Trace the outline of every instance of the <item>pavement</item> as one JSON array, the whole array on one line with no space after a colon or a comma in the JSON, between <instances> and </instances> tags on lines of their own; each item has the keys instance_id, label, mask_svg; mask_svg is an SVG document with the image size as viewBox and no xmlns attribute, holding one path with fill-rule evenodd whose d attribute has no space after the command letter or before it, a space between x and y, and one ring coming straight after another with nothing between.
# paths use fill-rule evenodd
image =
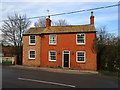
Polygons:
<instances>
[{"instance_id":1,"label":"pavement","mask_svg":"<svg viewBox=\"0 0 120 90\"><path fill-rule=\"evenodd\" d=\"M99 74L99 72L92 70L83 70L77 69L63 68L57 68L43 67L36 67L32 66L18 65L13 65L8 67L13 67L17 68L26 69L39 70L47 71L52 72L64 73L75 74Z\"/></svg>"}]
</instances>

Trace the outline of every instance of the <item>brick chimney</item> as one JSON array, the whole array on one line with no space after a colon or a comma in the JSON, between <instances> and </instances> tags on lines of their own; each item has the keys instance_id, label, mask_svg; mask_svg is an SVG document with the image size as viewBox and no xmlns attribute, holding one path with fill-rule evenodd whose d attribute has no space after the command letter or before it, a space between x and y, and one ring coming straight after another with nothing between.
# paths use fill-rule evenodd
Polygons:
<instances>
[{"instance_id":1,"label":"brick chimney","mask_svg":"<svg viewBox=\"0 0 120 90\"><path fill-rule=\"evenodd\" d=\"M93 12L91 12L90 21L90 25L94 25L94 19Z\"/></svg>"},{"instance_id":2,"label":"brick chimney","mask_svg":"<svg viewBox=\"0 0 120 90\"><path fill-rule=\"evenodd\" d=\"M50 17L49 15L46 19L46 27L50 27L51 26L51 22Z\"/></svg>"}]
</instances>

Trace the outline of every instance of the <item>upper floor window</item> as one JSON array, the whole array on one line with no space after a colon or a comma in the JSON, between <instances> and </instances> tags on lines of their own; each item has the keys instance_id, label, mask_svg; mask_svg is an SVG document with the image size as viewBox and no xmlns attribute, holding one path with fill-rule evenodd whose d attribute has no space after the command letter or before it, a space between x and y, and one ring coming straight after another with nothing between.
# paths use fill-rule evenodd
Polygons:
<instances>
[{"instance_id":1,"label":"upper floor window","mask_svg":"<svg viewBox=\"0 0 120 90\"><path fill-rule=\"evenodd\" d=\"M85 51L77 51L76 54L76 58L77 62L85 62L85 58L86 60L85 56L86 56L85 53L86 55Z\"/></svg>"},{"instance_id":2,"label":"upper floor window","mask_svg":"<svg viewBox=\"0 0 120 90\"><path fill-rule=\"evenodd\" d=\"M83 33L79 34L77 34L76 37L76 44L85 44L85 34Z\"/></svg>"},{"instance_id":3,"label":"upper floor window","mask_svg":"<svg viewBox=\"0 0 120 90\"><path fill-rule=\"evenodd\" d=\"M49 44L51 44L55 45L56 43L56 35L54 34L52 35L50 35L49 38Z\"/></svg>"},{"instance_id":4,"label":"upper floor window","mask_svg":"<svg viewBox=\"0 0 120 90\"><path fill-rule=\"evenodd\" d=\"M36 40L35 35L31 35L30 37L29 35L29 44L31 45L35 45L36 41L34 40Z\"/></svg>"},{"instance_id":5,"label":"upper floor window","mask_svg":"<svg viewBox=\"0 0 120 90\"><path fill-rule=\"evenodd\" d=\"M56 51L49 51L49 61L56 61Z\"/></svg>"},{"instance_id":6,"label":"upper floor window","mask_svg":"<svg viewBox=\"0 0 120 90\"><path fill-rule=\"evenodd\" d=\"M35 59L36 54L35 51L36 50L30 50L29 53L29 59Z\"/></svg>"}]
</instances>

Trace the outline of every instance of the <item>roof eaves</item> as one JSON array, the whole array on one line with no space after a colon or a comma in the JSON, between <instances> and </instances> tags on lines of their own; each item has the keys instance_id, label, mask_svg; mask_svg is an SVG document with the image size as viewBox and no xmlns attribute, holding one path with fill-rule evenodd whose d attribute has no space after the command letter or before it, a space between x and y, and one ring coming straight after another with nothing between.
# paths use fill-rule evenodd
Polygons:
<instances>
[{"instance_id":1,"label":"roof eaves","mask_svg":"<svg viewBox=\"0 0 120 90\"><path fill-rule=\"evenodd\" d=\"M27 34L23 34L23 36L34 35L41 35L41 33L38 34L34 33L35 34L29 33L25 33Z\"/></svg>"}]
</instances>

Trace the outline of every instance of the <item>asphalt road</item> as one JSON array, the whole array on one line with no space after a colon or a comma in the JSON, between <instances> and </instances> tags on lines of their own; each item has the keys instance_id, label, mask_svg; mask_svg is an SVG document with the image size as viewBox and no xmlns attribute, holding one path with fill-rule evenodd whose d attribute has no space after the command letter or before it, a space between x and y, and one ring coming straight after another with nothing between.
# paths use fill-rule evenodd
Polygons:
<instances>
[{"instance_id":1,"label":"asphalt road","mask_svg":"<svg viewBox=\"0 0 120 90\"><path fill-rule=\"evenodd\" d=\"M106 76L99 74L74 74L51 72L39 70L34 70L19 68L10 67L6 66L3 66L2 69L2 88L118 88L118 78L114 77Z\"/></svg>"}]
</instances>

